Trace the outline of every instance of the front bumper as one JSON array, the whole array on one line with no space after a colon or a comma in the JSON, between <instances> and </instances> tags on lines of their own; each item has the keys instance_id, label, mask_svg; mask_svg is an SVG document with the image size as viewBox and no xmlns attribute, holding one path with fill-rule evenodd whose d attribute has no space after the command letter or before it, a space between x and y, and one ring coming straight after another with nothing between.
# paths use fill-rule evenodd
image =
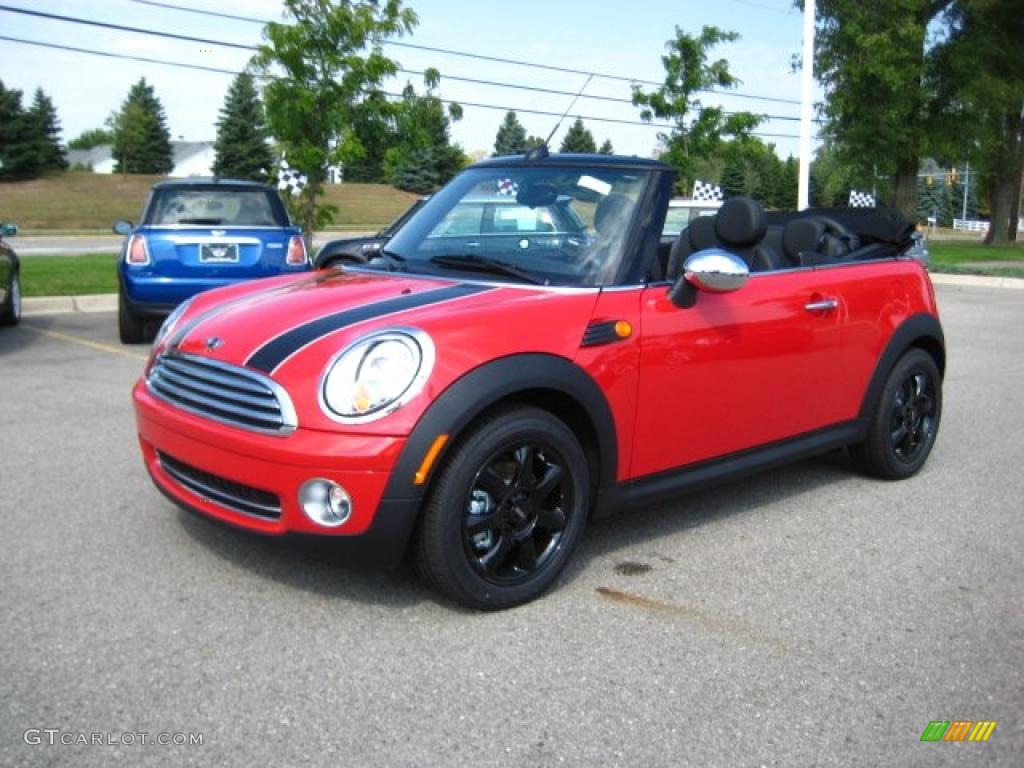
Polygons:
<instances>
[{"instance_id":1,"label":"front bumper","mask_svg":"<svg viewBox=\"0 0 1024 768\"><path fill-rule=\"evenodd\" d=\"M265 436L213 422L182 411L154 397L141 379L133 393L139 438L145 465L155 485L176 504L209 518L264 535L310 534L346 542L359 561L386 567L396 564L401 558L419 506L417 499L387 499L383 497L393 468L405 444L405 438L369 436L298 429L287 437ZM310 520L299 507L298 492L304 481L320 477L341 484L352 498L352 516L338 528L323 527ZM280 507L278 516L253 514L222 500L227 497L219 492L202 493L196 484L182 483L181 464L185 464L211 491L243 487L254 490L260 503L276 495Z\"/></svg>"}]
</instances>

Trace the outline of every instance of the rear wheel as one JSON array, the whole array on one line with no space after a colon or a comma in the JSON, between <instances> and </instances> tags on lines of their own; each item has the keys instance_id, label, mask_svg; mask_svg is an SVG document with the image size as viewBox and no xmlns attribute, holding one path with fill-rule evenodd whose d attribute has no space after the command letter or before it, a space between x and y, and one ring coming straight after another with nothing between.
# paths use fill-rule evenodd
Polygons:
<instances>
[{"instance_id":1,"label":"rear wheel","mask_svg":"<svg viewBox=\"0 0 1024 768\"><path fill-rule=\"evenodd\" d=\"M866 473L885 479L903 479L916 473L926 461L934 444L940 421L942 405L941 377L933 358L923 350L914 348L902 356L888 376L874 413L870 415L867 437L863 443L852 448L851 453L857 466Z\"/></svg>"},{"instance_id":2,"label":"rear wheel","mask_svg":"<svg viewBox=\"0 0 1024 768\"><path fill-rule=\"evenodd\" d=\"M22 309L20 275L18 272L14 272L8 292L8 298L6 306L0 312L0 325L7 326L15 325L20 322Z\"/></svg>"},{"instance_id":3,"label":"rear wheel","mask_svg":"<svg viewBox=\"0 0 1024 768\"><path fill-rule=\"evenodd\" d=\"M589 495L589 476L586 458L576 437L560 420L540 409L521 407L500 412L479 425L460 443L440 473L425 510L417 547L417 567L424 579L459 603L477 609L502 609L528 602L547 590L565 566L584 529Z\"/></svg>"},{"instance_id":4,"label":"rear wheel","mask_svg":"<svg viewBox=\"0 0 1024 768\"><path fill-rule=\"evenodd\" d=\"M136 344L145 342L145 321L130 310L122 291L119 295L118 310L118 323L120 342L127 344Z\"/></svg>"}]
</instances>

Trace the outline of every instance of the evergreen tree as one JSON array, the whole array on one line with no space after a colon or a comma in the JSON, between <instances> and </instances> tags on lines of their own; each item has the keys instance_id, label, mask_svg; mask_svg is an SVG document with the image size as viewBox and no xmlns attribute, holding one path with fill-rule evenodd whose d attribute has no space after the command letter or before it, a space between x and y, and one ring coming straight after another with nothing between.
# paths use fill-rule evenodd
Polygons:
<instances>
[{"instance_id":1,"label":"evergreen tree","mask_svg":"<svg viewBox=\"0 0 1024 768\"><path fill-rule=\"evenodd\" d=\"M28 115L32 128L37 167L40 172L67 170L68 165L65 151L60 142L61 129L56 110L51 100L41 88L37 88Z\"/></svg>"},{"instance_id":2,"label":"evergreen tree","mask_svg":"<svg viewBox=\"0 0 1024 768\"><path fill-rule=\"evenodd\" d=\"M776 190L776 196L772 207L783 210L796 210L798 201L798 184L799 164L796 158L790 155L782 165L779 181Z\"/></svg>"},{"instance_id":3,"label":"evergreen tree","mask_svg":"<svg viewBox=\"0 0 1024 768\"><path fill-rule=\"evenodd\" d=\"M174 166L169 133L163 108L152 87L143 78L132 86L119 112L114 114L108 122L114 134L113 154L116 161L115 172L128 173L164 174L172 172Z\"/></svg>"},{"instance_id":4,"label":"evergreen tree","mask_svg":"<svg viewBox=\"0 0 1024 768\"><path fill-rule=\"evenodd\" d=\"M228 90L217 124L217 133L213 171L216 176L257 181L265 181L270 177L274 159L268 140L264 111L251 75L242 72L234 80Z\"/></svg>"},{"instance_id":5,"label":"evergreen tree","mask_svg":"<svg viewBox=\"0 0 1024 768\"><path fill-rule=\"evenodd\" d=\"M525 128L519 121L514 111L508 111L496 135L494 156L521 154L527 150L527 136Z\"/></svg>"},{"instance_id":6,"label":"evergreen tree","mask_svg":"<svg viewBox=\"0 0 1024 768\"><path fill-rule=\"evenodd\" d=\"M741 196L747 194L746 187L746 182L745 163L741 160L726 163L722 174L720 186L726 198Z\"/></svg>"},{"instance_id":7,"label":"evergreen tree","mask_svg":"<svg viewBox=\"0 0 1024 768\"><path fill-rule=\"evenodd\" d=\"M560 147L559 151L563 153L596 153L596 144L593 135L584 125L582 119L578 117L567 132Z\"/></svg>"},{"instance_id":8,"label":"evergreen tree","mask_svg":"<svg viewBox=\"0 0 1024 768\"><path fill-rule=\"evenodd\" d=\"M18 180L34 178L39 174L37 150L31 117L22 107L22 92L15 89L6 89L0 80L0 180Z\"/></svg>"},{"instance_id":9,"label":"evergreen tree","mask_svg":"<svg viewBox=\"0 0 1024 768\"><path fill-rule=\"evenodd\" d=\"M529 135L526 140L526 150L542 145L546 143L545 139L539 136Z\"/></svg>"},{"instance_id":10,"label":"evergreen tree","mask_svg":"<svg viewBox=\"0 0 1024 768\"><path fill-rule=\"evenodd\" d=\"M450 141L450 121L461 119L462 111L460 105L452 104L446 110L440 99L432 93L439 79L438 71L431 69L424 74L428 90L425 96L417 95L411 85L406 87L397 119L397 145L385 151L384 166L386 179L398 188L422 194L432 192L452 178L463 167L462 149Z\"/></svg>"},{"instance_id":11,"label":"evergreen tree","mask_svg":"<svg viewBox=\"0 0 1024 768\"><path fill-rule=\"evenodd\" d=\"M598 150L598 154L606 155L610 155L614 154L614 149L612 144L610 140L606 139L603 143Z\"/></svg>"},{"instance_id":12,"label":"evergreen tree","mask_svg":"<svg viewBox=\"0 0 1024 768\"><path fill-rule=\"evenodd\" d=\"M954 216L954 203L951 186L947 184L942 174L925 176L918 181L916 214L919 221L926 222L929 218L934 217L938 226L951 227ZM955 216L960 217L958 211Z\"/></svg>"}]
</instances>

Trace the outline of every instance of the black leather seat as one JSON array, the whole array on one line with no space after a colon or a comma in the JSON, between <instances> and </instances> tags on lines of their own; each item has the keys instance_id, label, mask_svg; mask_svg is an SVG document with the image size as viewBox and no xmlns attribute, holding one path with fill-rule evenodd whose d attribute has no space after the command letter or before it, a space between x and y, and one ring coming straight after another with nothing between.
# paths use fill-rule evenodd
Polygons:
<instances>
[{"instance_id":1,"label":"black leather seat","mask_svg":"<svg viewBox=\"0 0 1024 768\"><path fill-rule=\"evenodd\" d=\"M821 251L825 233L825 225L820 221L813 218L799 218L787 222L783 230L783 250L788 261L795 266L811 266L826 262L826 257Z\"/></svg>"},{"instance_id":2,"label":"black leather seat","mask_svg":"<svg viewBox=\"0 0 1024 768\"><path fill-rule=\"evenodd\" d=\"M777 269L784 266L781 258L769 247L762 243L767 229L767 225L763 209L754 199L743 197L737 197L725 201L715 217L715 231L719 241L725 249L742 258L753 272Z\"/></svg>"},{"instance_id":3,"label":"black leather seat","mask_svg":"<svg viewBox=\"0 0 1024 768\"><path fill-rule=\"evenodd\" d=\"M666 278L671 281L675 281L682 273L683 265L688 257L699 250L715 247L719 245L715 231L715 216L702 216L692 221L676 240L670 252L666 272Z\"/></svg>"}]
</instances>

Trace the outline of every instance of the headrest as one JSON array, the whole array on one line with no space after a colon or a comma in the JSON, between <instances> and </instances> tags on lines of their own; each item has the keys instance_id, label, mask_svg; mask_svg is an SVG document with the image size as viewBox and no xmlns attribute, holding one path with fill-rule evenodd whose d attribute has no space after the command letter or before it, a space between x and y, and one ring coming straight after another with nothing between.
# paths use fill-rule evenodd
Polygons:
<instances>
[{"instance_id":1,"label":"headrest","mask_svg":"<svg viewBox=\"0 0 1024 768\"><path fill-rule=\"evenodd\" d=\"M600 201L595 210L594 221L595 230L603 234L609 234L616 228L625 225L632 212L634 205L630 198L620 193L612 193Z\"/></svg>"},{"instance_id":2,"label":"headrest","mask_svg":"<svg viewBox=\"0 0 1024 768\"><path fill-rule=\"evenodd\" d=\"M816 251L820 247L825 231L825 227L823 223L815 219L809 218L793 219L785 224L783 231L783 249L791 260L798 261L800 253Z\"/></svg>"},{"instance_id":3,"label":"headrest","mask_svg":"<svg viewBox=\"0 0 1024 768\"><path fill-rule=\"evenodd\" d=\"M715 217L716 222L715 227L716 233L722 244L744 247L758 243L764 236L767 227L765 217L761 206L751 198L743 197L735 197L724 202Z\"/></svg>"},{"instance_id":4,"label":"headrest","mask_svg":"<svg viewBox=\"0 0 1024 768\"><path fill-rule=\"evenodd\" d=\"M691 247L694 252L705 249L714 247L719 244L715 234L715 216L701 216L692 221L688 228L688 235Z\"/></svg>"}]
</instances>

